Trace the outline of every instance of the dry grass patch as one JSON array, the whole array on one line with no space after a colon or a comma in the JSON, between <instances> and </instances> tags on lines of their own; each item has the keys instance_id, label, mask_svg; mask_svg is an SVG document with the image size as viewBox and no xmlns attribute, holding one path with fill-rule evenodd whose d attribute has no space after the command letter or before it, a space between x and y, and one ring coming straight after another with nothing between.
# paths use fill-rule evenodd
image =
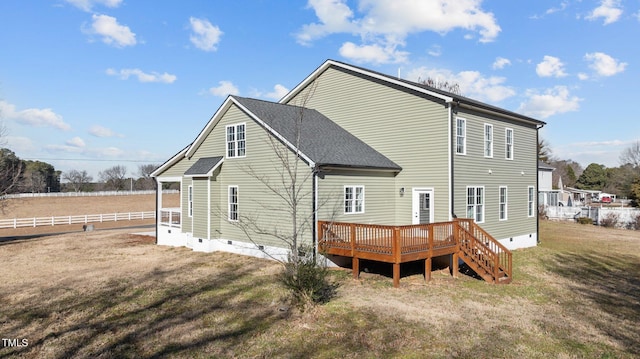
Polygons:
<instances>
[{"instance_id":1,"label":"dry grass patch","mask_svg":"<svg viewBox=\"0 0 640 359\"><path fill-rule=\"evenodd\" d=\"M0 348L0 358L15 356L32 358L95 357L109 358L124 357L252 357L358 358L362 357L453 358L633 358L640 355L640 335L636 327L640 319L640 235L636 232L549 222L541 222L541 246L514 252L514 282L508 285L491 285L464 275L454 280L446 270L434 273L432 281L425 286L421 275L405 269L400 289L393 288L390 277L366 272L359 281L351 280L349 270L333 270L332 277L340 283L337 299L302 313L286 308L282 300L286 292L274 279L281 267L274 262L223 253L203 254L184 249L155 246L146 238L119 231L74 234L35 240L0 243L0 261L6 269L0 289L0 336L29 339L28 348Z\"/></svg>"}]
</instances>

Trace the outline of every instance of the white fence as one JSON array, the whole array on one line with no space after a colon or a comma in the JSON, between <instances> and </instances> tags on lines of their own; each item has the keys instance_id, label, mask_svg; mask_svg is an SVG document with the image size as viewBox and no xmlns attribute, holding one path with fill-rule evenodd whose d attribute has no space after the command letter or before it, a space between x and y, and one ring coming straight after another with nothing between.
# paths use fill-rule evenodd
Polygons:
<instances>
[{"instance_id":1,"label":"white fence","mask_svg":"<svg viewBox=\"0 0 640 359\"><path fill-rule=\"evenodd\" d=\"M574 220L580 217L588 217L593 219L594 223L599 224L605 219L613 215L613 216L617 216L618 227L624 227L630 223L634 223L640 215L640 209L628 207L593 207L589 206L579 207L551 206L547 206L545 209L547 217L550 219L561 220Z\"/></svg>"},{"instance_id":2,"label":"white fence","mask_svg":"<svg viewBox=\"0 0 640 359\"><path fill-rule=\"evenodd\" d=\"M145 195L154 194L157 192L154 190L142 190L140 191L109 191L87 192L62 192L40 193L27 193L9 194L4 196L4 198L23 198L46 197L88 197L111 196ZM175 194L179 193L179 190L163 190L162 193L165 194Z\"/></svg>"},{"instance_id":3,"label":"white fence","mask_svg":"<svg viewBox=\"0 0 640 359\"><path fill-rule=\"evenodd\" d=\"M135 220L152 219L156 218L156 211L148 211L146 212L136 212L120 213L98 214L86 215L64 216L39 217L31 218L0 219L0 229L13 228L13 229L25 227L52 226L58 225L83 224L101 222L126 221Z\"/></svg>"}]
</instances>

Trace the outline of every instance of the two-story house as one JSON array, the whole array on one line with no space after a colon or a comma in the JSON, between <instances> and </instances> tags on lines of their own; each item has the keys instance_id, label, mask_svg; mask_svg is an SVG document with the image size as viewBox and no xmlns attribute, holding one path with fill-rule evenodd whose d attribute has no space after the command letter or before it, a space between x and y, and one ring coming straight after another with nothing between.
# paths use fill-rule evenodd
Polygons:
<instances>
[{"instance_id":1,"label":"two-story house","mask_svg":"<svg viewBox=\"0 0 640 359\"><path fill-rule=\"evenodd\" d=\"M181 207L172 209L163 208L161 193L158 198L157 244L185 246L204 251L221 250L259 256L285 257L290 249L291 233L316 251L324 237L355 242L355 235L374 238L372 243L387 235L373 233L384 227L399 233L409 226L416 226L412 238L465 237L452 229L432 230L429 224L452 223L465 218L482 230L473 232L485 245L490 237L498 241L496 252L537 245L537 135L544 122L451 93L334 60L327 60L277 103L233 96L229 96L191 143L152 173L161 188L164 182L179 182L181 186ZM351 230L354 236L338 235L332 223L350 223L371 227ZM355 243L349 253L345 250L338 255L355 257ZM393 234L393 240L408 244L409 239L399 240L400 234ZM474 231L467 225L465 233Z\"/></svg>"}]
</instances>

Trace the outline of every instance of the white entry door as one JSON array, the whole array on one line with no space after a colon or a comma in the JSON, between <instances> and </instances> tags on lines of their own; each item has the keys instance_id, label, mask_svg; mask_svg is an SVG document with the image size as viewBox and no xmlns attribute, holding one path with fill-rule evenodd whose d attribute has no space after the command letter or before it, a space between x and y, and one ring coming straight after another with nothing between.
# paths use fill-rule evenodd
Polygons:
<instances>
[{"instance_id":1,"label":"white entry door","mask_svg":"<svg viewBox=\"0 0 640 359\"><path fill-rule=\"evenodd\" d=\"M412 192L412 224L422 224L433 223L434 219L433 207L434 198L433 189L423 188L414 188Z\"/></svg>"}]
</instances>

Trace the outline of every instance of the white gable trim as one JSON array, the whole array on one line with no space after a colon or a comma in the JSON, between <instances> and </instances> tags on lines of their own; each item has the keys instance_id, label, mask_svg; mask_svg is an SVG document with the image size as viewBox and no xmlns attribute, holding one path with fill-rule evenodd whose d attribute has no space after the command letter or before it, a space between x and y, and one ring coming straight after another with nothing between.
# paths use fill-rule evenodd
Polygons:
<instances>
[{"instance_id":1,"label":"white gable trim","mask_svg":"<svg viewBox=\"0 0 640 359\"><path fill-rule=\"evenodd\" d=\"M369 71L332 60L326 60L323 64L279 101L281 103L287 103L294 97L304 88L314 81L317 77L331 66L335 66L384 81L393 84L438 98L448 103L453 102L453 98L448 96L443 95L436 92L430 91L424 88L408 84L402 81L400 81L392 77Z\"/></svg>"},{"instance_id":2,"label":"white gable trim","mask_svg":"<svg viewBox=\"0 0 640 359\"><path fill-rule=\"evenodd\" d=\"M179 161L179 160L183 158L189 147L186 147L163 164L151 173L150 177L156 177L160 176L161 173L165 171Z\"/></svg>"},{"instance_id":3,"label":"white gable trim","mask_svg":"<svg viewBox=\"0 0 640 359\"><path fill-rule=\"evenodd\" d=\"M255 121L266 129L270 133L281 141L295 153L299 153L301 158L308 163L310 167L315 167L315 162L311 160L308 156L301 152L291 143L280 134L262 120L256 115L244 106L232 96L228 96L225 101L212 117L205 127L200 133L196 139L188 149L184 156L188 158L192 157L211 131L217 124L232 105L235 105L248 115Z\"/></svg>"}]
</instances>

